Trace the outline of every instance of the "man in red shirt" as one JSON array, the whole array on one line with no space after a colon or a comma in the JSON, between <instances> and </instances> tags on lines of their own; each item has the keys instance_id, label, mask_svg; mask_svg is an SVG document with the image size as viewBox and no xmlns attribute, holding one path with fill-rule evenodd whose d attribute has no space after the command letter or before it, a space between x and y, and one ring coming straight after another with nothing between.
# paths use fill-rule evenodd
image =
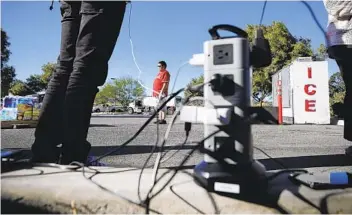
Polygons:
<instances>
[{"instance_id":1,"label":"man in red shirt","mask_svg":"<svg viewBox=\"0 0 352 215\"><path fill-rule=\"evenodd\" d=\"M170 73L166 70L167 66L167 65L165 61L160 61L158 64L159 69L159 73L158 74L154 80L153 87L153 97L161 98L159 104L162 104L165 100L165 99L168 95L168 90L170 78ZM159 119L156 123L162 124L166 124L165 116L166 114L166 105L159 113Z\"/></svg>"}]
</instances>

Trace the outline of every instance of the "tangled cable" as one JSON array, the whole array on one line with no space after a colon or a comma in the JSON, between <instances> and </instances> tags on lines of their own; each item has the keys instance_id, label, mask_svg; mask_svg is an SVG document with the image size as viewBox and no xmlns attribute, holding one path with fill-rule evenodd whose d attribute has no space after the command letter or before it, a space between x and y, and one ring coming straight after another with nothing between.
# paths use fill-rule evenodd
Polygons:
<instances>
[{"instance_id":1,"label":"tangled cable","mask_svg":"<svg viewBox=\"0 0 352 215\"><path fill-rule=\"evenodd\" d=\"M159 212L150 208L150 201L162 192L168 185L179 171L184 164L195 151L201 148L204 141L219 132L220 130L213 133L198 143L185 158L184 158L176 169L171 169L165 172L157 179L157 174L162 160L166 154L162 155L163 148L168 138L169 133L175 121L180 110L179 109L173 117L162 142L158 156L154 166L154 182L147 195L143 201L139 191L141 176L149 161L157 148L159 138L157 135L157 141L143 166L139 177L138 190L139 203L126 198L119 194L108 189L92 180L93 177L102 173L96 170L93 176L87 177L85 172L85 168L90 168L80 163L71 163L81 168L82 168L82 173L84 177L102 189L120 197L132 203L146 208L146 213L152 212L159 213ZM95 159L90 161L89 165L106 157L117 152L134 140L156 116L166 105L172 99L187 88L182 88L169 96L167 100L162 103L152 115L131 138L114 149ZM132 8L132 4L130 1L130 11L128 27L129 29L129 36L133 60L138 70L139 70L138 81L145 89L150 90L146 87L140 82L140 76L142 72L137 63L134 53L134 49L131 34L131 28L130 28ZM318 21L310 5L305 1L301 1L308 9L311 15L321 31L323 32L326 41L326 34L323 28ZM172 171L174 171L172 175L162 187L157 192L153 192L156 186L164 177ZM267 0L264 3L259 24L261 26L262 24L267 4ZM174 83L172 89L173 92L180 69L187 64L185 61L177 71L177 75ZM196 91L203 87L204 84L200 86L190 87L191 90ZM184 146L187 143L188 137L187 133L185 140L180 147ZM213 201L215 213L219 213L218 212L214 199ZM285 171L272 175L271 180L283 172ZM284 165L280 163L273 158L266 154L270 158L277 162L286 169ZM220 158L215 155L213 155L216 160L222 162ZM72 168L71 171L77 171L77 168ZM264 153L266 153L260 149L256 148ZM202 211L196 210L199 212L203 213ZM211 152L208 153L212 156ZM172 191L172 186L170 188ZM169 158L164 160L168 160Z\"/></svg>"}]
</instances>

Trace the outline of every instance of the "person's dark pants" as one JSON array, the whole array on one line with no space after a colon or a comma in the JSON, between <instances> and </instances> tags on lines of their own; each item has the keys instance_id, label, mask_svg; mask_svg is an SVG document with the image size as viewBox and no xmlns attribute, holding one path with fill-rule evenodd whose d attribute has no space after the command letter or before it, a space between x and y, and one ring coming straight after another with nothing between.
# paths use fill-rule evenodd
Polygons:
<instances>
[{"instance_id":1,"label":"person's dark pants","mask_svg":"<svg viewBox=\"0 0 352 215\"><path fill-rule=\"evenodd\" d=\"M106 80L108 69L108 62L114 49L120 30L122 24L126 6L126 2L118 1L94 1L90 2L86 1L61 1L62 28L61 33L61 44L60 53L56 69L48 85L44 99L37 127L35 133L35 141L32 147L33 156L33 160L37 162L57 162L59 158L56 145L62 144L62 151L61 164L68 164L74 161L85 162L90 149L90 145L86 140L89 127L92 109L95 97L98 91L97 87L103 85Z\"/></svg>"},{"instance_id":2,"label":"person's dark pants","mask_svg":"<svg viewBox=\"0 0 352 215\"><path fill-rule=\"evenodd\" d=\"M344 138L347 140L352 141L352 60L351 62L352 56L352 46L333 46L328 49L329 56L330 58L335 59L335 60L339 67L343 80L345 84L346 90L343 107L344 129Z\"/></svg>"}]
</instances>

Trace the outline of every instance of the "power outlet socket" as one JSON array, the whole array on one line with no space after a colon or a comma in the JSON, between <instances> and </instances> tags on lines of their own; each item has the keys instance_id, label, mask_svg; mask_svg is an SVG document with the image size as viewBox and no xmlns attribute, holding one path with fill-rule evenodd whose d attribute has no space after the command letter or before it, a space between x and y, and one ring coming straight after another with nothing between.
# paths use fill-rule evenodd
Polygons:
<instances>
[{"instance_id":1,"label":"power outlet socket","mask_svg":"<svg viewBox=\"0 0 352 215\"><path fill-rule=\"evenodd\" d=\"M222 44L224 45L219 45L213 46L213 56L214 54L213 63L215 65L220 65L229 64L233 64L233 44Z\"/></svg>"}]
</instances>

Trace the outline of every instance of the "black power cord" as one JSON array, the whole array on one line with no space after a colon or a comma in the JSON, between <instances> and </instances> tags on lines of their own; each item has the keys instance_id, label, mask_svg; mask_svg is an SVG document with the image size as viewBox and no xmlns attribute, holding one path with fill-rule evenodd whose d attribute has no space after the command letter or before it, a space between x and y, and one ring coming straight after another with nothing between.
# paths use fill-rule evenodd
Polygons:
<instances>
[{"instance_id":1,"label":"black power cord","mask_svg":"<svg viewBox=\"0 0 352 215\"><path fill-rule=\"evenodd\" d=\"M268 157L268 158L272 160L276 163L280 165L283 169L287 169L287 167L282 163L278 160L274 158L268 154L263 150L258 147L256 147L254 146L253 148L258 150Z\"/></svg>"},{"instance_id":2,"label":"black power cord","mask_svg":"<svg viewBox=\"0 0 352 215\"><path fill-rule=\"evenodd\" d=\"M326 42L326 44L328 44L327 35L326 31L324 29L320 23L319 22L312 8L307 1L301 0L300 2L307 8L312 18L315 22L319 29L322 33ZM259 25L262 25L263 19L266 9L267 0L265 0L263 5L262 12L260 20Z\"/></svg>"},{"instance_id":3,"label":"black power cord","mask_svg":"<svg viewBox=\"0 0 352 215\"><path fill-rule=\"evenodd\" d=\"M173 187L177 185L181 185L181 184L186 182L182 182L182 183L170 185L170 187L169 188L171 192L181 200L184 202L199 213L203 214L207 214L193 205L188 201L174 191Z\"/></svg>"},{"instance_id":4,"label":"black power cord","mask_svg":"<svg viewBox=\"0 0 352 215\"><path fill-rule=\"evenodd\" d=\"M339 191L341 192L327 194L321 201L320 204L321 211L320 209L321 214L330 214L328 206L328 202L329 198L340 195L347 194L352 194L352 192L350 191ZM340 211L339 211L340 213L342 212Z\"/></svg>"},{"instance_id":5,"label":"black power cord","mask_svg":"<svg viewBox=\"0 0 352 215\"><path fill-rule=\"evenodd\" d=\"M95 159L89 162L88 166L89 165L102 159L105 157L117 152L127 145L137 137L145 128L155 117L166 105L169 101L170 101L180 93L186 89L184 87L176 92L170 95L160 106L153 114L152 116L148 118L148 119L141 127L132 137L122 144L114 149Z\"/></svg>"},{"instance_id":6,"label":"black power cord","mask_svg":"<svg viewBox=\"0 0 352 215\"><path fill-rule=\"evenodd\" d=\"M306 170L302 170L286 169L285 165L284 165L280 162L270 156L262 150L256 147L259 150L269 157L271 159L272 159L285 169L274 174L267 179L271 180L273 179L277 176L283 173L288 172L307 172ZM325 32L318 21L314 13L309 5L309 4L304 1L301 1L308 9L317 25L318 25L320 29L323 33L324 35L325 40L326 38L326 34ZM261 17L259 25L261 26L262 24L263 18L265 13L267 1L264 1ZM156 195L162 191L166 186L165 186L155 194ZM149 200L147 199L148 203L153 197L152 196ZM157 182L156 182L152 188L150 189L152 190ZM174 175L170 178L172 179L174 176ZM164 175L159 179L160 180Z\"/></svg>"},{"instance_id":7,"label":"black power cord","mask_svg":"<svg viewBox=\"0 0 352 215\"><path fill-rule=\"evenodd\" d=\"M149 208L149 205L150 200L159 194L167 185L174 177L179 170L182 165L187 161L190 155L194 153L195 150L199 148L200 144L205 141L204 140L200 142L200 143L181 163L177 168L175 172L165 185L156 194L149 198L147 198L147 202L148 204L138 203L137 203L117 194L117 193L113 192L106 188L91 180L92 176L88 178L85 175L84 168L86 167L82 164L78 165L83 168L82 173L85 178L104 190L119 196L119 197L124 199L134 204L147 208L147 212L152 211L156 213L160 213L156 211ZM135 139L144 129L150 122L155 116L155 113L158 113L166 104L169 101L173 98L178 94L184 90L183 88L175 93L166 101L159 107L158 111L155 112L152 117L150 117L136 133L136 134L127 141L113 150L108 152L105 154L94 160L89 163L90 164L99 160L118 151ZM324 35L325 40L326 38L326 33L318 21L313 11L307 2L303 1L301 1L308 9L314 20ZM260 26L262 23L263 19L266 8L267 1L265 1L263 6L262 13L260 21ZM165 175L171 171L172 170L169 170L161 176L150 190L151 191L148 193L148 197L149 195L155 186ZM291 170L283 170L279 172L289 171L293 171ZM99 174L101 172L97 171L95 175ZM273 159L270 155L269 158ZM77 169L73 169L73 170L77 171ZM277 176L280 173L276 173ZM281 166L283 166L284 167L285 166L281 164ZM52 10L52 5L51 8Z\"/></svg>"},{"instance_id":8,"label":"black power cord","mask_svg":"<svg viewBox=\"0 0 352 215\"><path fill-rule=\"evenodd\" d=\"M151 210L149 205L145 205L143 202L139 203L132 200L128 198L123 196L118 193L111 190L92 180L92 178L98 175L99 174L101 174L101 172L95 169L88 167L81 163L77 162L73 162L70 164L75 165L76 165L82 168L82 174L85 179L99 187L99 188L116 196L127 201L128 202L145 208L149 208L149 210L155 213L160 214L162 214L161 213L153 209L152 208ZM85 172L85 168L87 168L94 171L94 173L92 176L88 177L87 177Z\"/></svg>"},{"instance_id":9,"label":"black power cord","mask_svg":"<svg viewBox=\"0 0 352 215\"><path fill-rule=\"evenodd\" d=\"M287 173L308 173L308 171L303 169L290 169L287 167L277 159L271 156L263 150L258 147L252 147L258 150L268 157L268 158L272 160L276 163L280 165L283 169L284 170L280 170L267 177L267 180L270 181L274 179L282 174Z\"/></svg>"},{"instance_id":10,"label":"black power cord","mask_svg":"<svg viewBox=\"0 0 352 215\"><path fill-rule=\"evenodd\" d=\"M148 193L146 199L145 198L144 202L150 202L151 198L149 198L149 196L154 187L163 176L163 175L158 179L156 179L157 177L157 175L160 165L161 158L160 160L157 160L155 168L155 179L153 186ZM191 92L192 94L184 99L183 103L179 111L178 111L179 113L184 104L188 103L188 102L190 98L193 94L193 92L198 92L204 85L216 80L212 80L212 81L204 83L194 87L192 87ZM189 133L191 129L191 123L187 123L186 121L185 125L186 137L185 141L182 145L186 144L187 138L188 140ZM162 151L166 141L166 138L164 138L162 143L161 146L160 151ZM140 191L139 193L140 186L141 174L139 178L138 189L138 193L140 200ZM172 120L172 122L171 126L172 126L176 119L178 115L178 113L176 113ZM188 159L190 155L194 153L194 151L187 155L184 162L186 162ZM148 160L147 160L142 170L144 169ZM166 187L164 187L157 193L159 193ZM178 168L184 164L182 163L181 163ZM213 135L215 134L213 134L206 138L206 139ZM148 159L152 156L150 155ZM172 179L174 176L170 178ZM205 140L201 141L204 142ZM176 172L175 175L177 172L176 170ZM167 185L169 182L166 184Z\"/></svg>"},{"instance_id":11,"label":"black power cord","mask_svg":"<svg viewBox=\"0 0 352 215\"><path fill-rule=\"evenodd\" d=\"M151 157L155 151L156 146L155 148L153 148L152 152L148 157L146 161L141 169L139 176L138 183L137 191L139 200L142 202L144 201L148 201L146 200L148 199L142 200L140 190L141 180L143 172L145 169L146 167L147 169L147 164ZM180 146L181 146L178 150L169 157L170 158L184 146L187 142L189 135L186 134L186 137L184 141ZM165 154L160 158L162 159L166 154ZM158 171L158 168L157 169ZM157 172L156 173L157 175Z\"/></svg>"},{"instance_id":12,"label":"black power cord","mask_svg":"<svg viewBox=\"0 0 352 215\"><path fill-rule=\"evenodd\" d=\"M263 5L262 12L259 24L260 27L262 25L263 19L265 12L266 8L267 0L265 0Z\"/></svg>"},{"instance_id":13,"label":"black power cord","mask_svg":"<svg viewBox=\"0 0 352 215\"><path fill-rule=\"evenodd\" d=\"M148 118L148 119L141 127L132 137L122 144L114 149L95 159L94 159L87 164L89 165L98 161L102 159L107 156L108 156L117 152L121 149L127 145L137 137L153 119L156 115L157 114L165 107L167 103L177 96L177 95L186 90L188 90L191 92L198 92L206 83L202 83L204 84L201 84L193 86L189 86L185 88L182 88L177 91L174 93L170 94L170 95L157 109L152 115L152 116Z\"/></svg>"},{"instance_id":14,"label":"black power cord","mask_svg":"<svg viewBox=\"0 0 352 215\"><path fill-rule=\"evenodd\" d=\"M189 137L186 133L186 137L183 143L178 145L178 149L168 157L166 159L162 159L165 158L167 154L167 152L162 155L161 157L162 161L161 159L161 162L165 162L170 159L176 154L187 144L188 138Z\"/></svg>"},{"instance_id":15,"label":"black power cord","mask_svg":"<svg viewBox=\"0 0 352 215\"><path fill-rule=\"evenodd\" d=\"M206 83L194 86L190 86L186 88L181 89L174 93L172 93L168 99L162 103L160 107L155 112L141 127L131 138L121 145L116 148L117 149L112 150L88 163L88 165L118 151L124 147L136 138L144 129L151 121L160 110L172 99L178 95L178 94L187 89L191 91L191 92L195 92L201 89ZM93 177L101 173L100 171L96 170L93 169L96 173L94 174L88 178L85 173L85 168L91 169L93 168L88 167L82 163L76 162L72 162L68 167L64 168L70 171L78 171L79 168L82 168L82 173L83 177L91 182L96 185L103 190L113 194L133 204L146 208L147 212L152 211L152 212L160 214L158 211L152 209L151 210L149 205L150 201L147 199L146 203L138 203L119 194L110 190L99 184L93 181L92 180ZM62 169L62 166L54 164L49 164L47 165L45 164L42 166L58 168ZM45 175L42 170L39 174L35 174L35 176L41 175ZM182 166L184 162L186 162L188 158L192 153L190 153L185 160L181 165ZM26 176L24 175L20 176L17 177L19 177ZM187 126L187 128L189 128L190 129L191 128Z\"/></svg>"},{"instance_id":16,"label":"black power cord","mask_svg":"<svg viewBox=\"0 0 352 215\"><path fill-rule=\"evenodd\" d=\"M170 169L162 174L156 181L156 182L150 189L147 195L147 199L151 200L163 191L168 184L170 183L177 173L181 168L184 164L195 151L203 146L205 140L209 139L211 137L216 134L220 132L222 130L217 130L206 137L201 141L198 143L196 147L192 149L190 153L183 159L179 165L179 166L174 169ZM157 183L168 174L174 170L174 172L170 178L164 185L164 186L157 191L154 195L150 196L154 189Z\"/></svg>"},{"instance_id":17,"label":"black power cord","mask_svg":"<svg viewBox=\"0 0 352 215\"><path fill-rule=\"evenodd\" d=\"M179 185L186 183L187 182L182 182L180 183L171 185L169 188L171 192L175 195L181 200L194 209L198 212L202 214L206 214L206 213L202 211L193 205L188 201L178 194L176 192L173 188L174 186ZM219 209L214 198L213 197L209 192L206 192L209 198L210 199L214 209L214 214L220 214ZM193 177L193 175L186 171L182 170L181 172L185 174L186 174L192 178L193 178L199 182L199 183L203 183L197 179Z\"/></svg>"},{"instance_id":18,"label":"black power cord","mask_svg":"<svg viewBox=\"0 0 352 215\"><path fill-rule=\"evenodd\" d=\"M169 173L174 170L173 169L169 169L168 171L161 175L161 176L152 187L149 191L147 197L145 201L139 203L132 200L123 196L116 192L112 191L109 189L92 180L92 178L99 174L106 174L99 171L86 166L84 164L76 162L73 162L69 165L77 166L78 168L74 168L75 172L76 171L80 168L82 168L82 173L83 177L103 190L108 192L121 198L131 203L145 208L147 215L150 211L158 214L162 214L161 213L155 210L150 208L150 201L160 193L172 180L180 169L193 153L203 145L204 141L219 132L221 131L219 130L214 132L207 137L200 141L198 145L193 149L191 151L182 161L178 167L176 169L174 173L171 177L159 191L152 196L150 198L149 196L151 193L156 184ZM85 168L87 168L94 171L93 175L89 177L86 176ZM215 201L212 200L213 205ZM215 205L214 208L218 208Z\"/></svg>"},{"instance_id":19,"label":"black power cord","mask_svg":"<svg viewBox=\"0 0 352 215\"><path fill-rule=\"evenodd\" d=\"M319 22L314 12L313 11L313 10L309 4L305 1L299 1L303 4L304 4L310 13L313 19L320 30L324 36L324 37L326 44L329 44L326 31L324 29L320 23Z\"/></svg>"},{"instance_id":20,"label":"black power cord","mask_svg":"<svg viewBox=\"0 0 352 215\"><path fill-rule=\"evenodd\" d=\"M181 107L175 114L173 118L171 123L170 128L171 130L171 128L176 121L177 118L179 114L182 109L183 105L185 105L189 100L192 94L189 96L188 96L185 98ZM159 166L160 168L161 157L158 157L156 162L155 165L155 180L156 180L158 174ZM186 140L185 141L187 141L191 128L191 123L185 123ZM160 152L162 152L166 142L166 137L167 139L166 135L162 142L160 149ZM184 142L185 145L186 142ZM155 181L153 182L155 183Z\"/></svg>"},{"instance_id":21,"label":"black power cord","mask_svg":"<svg viewBox=\"0 0 352 215\"><path fill-rule=\"evenodd\" d=\"M142 199L140 193L140 186L141 182L142 174L152 156L153 155L156 148L156 146L154 146L152 152L148 157L141 170L138 181L138 186L137 191L139 200L142 201ZM178 114L182 108L184 104L185 104L189 101L190 97L194 94L191 94L191 95L185 98L181 107L175 114L170 125L170 130L177 118ZM186 144L189 136L189 133L191 129L191 123L185 123L186 138L183 144L181 144L181 147ZM164 157L162 156L156 161L155 166L155 178L154 185L156 184L158 180L156 179L160 165L161 159ZM207 83L205 83L198 86L194 86L193 91L198 92L201 88L201 87L205 85ZM163 150L163 148L166 142L166 137L167 139L166 135L162 142L160 149L160 152L164 151ZM149 193L144 201L146 203L148 203L150 200L148 198ZM169 157L171 158L173 155Z\"/></svg>"},{"instance_id":22,"label":"black power cord","mask_svg":"<svg viewBox=\"0 0 352 215\"><path fill-rule=\"evenodd\" d=\"M142 200L140 193L140 186L142 175L144 171L145 167L146 168L149 161L155 152L157 145L154 145L154 146L151 152L145 162L141 170L138 181L138 189L137 187L138 197L141 202ZM198 92L206 83L205 83L193 86L186 87L191 91L192 94L185 99L182 105L186 104L188 101L191 95L193 95L194 92ZM188 137L189 132L191 128L190 124L189 126L185 127L186 133L186 139L182 145L186 144ZM172 122L170 126L172 127L175 122L178 115L179 114L177 113L181 111L179 109L178 112L177 112L173 118ZM161 159L160 159L157 161L155 173L157 176L158 169L160 165ZM163 149L163 148L166 142L166 139L164 138L161 145L160 150L162 153ZM147 201L147 198L146 200L143 201ZM160 157L163 158L163 157L164 156Z\"/></svg>"},{"instance_id":23,"label":"black power cord","mask_svg":"<svg viewBox=\"0 0 352 215\"><path fill-rule=\"evenodd\" d=\"M139 200L142 202L143 201L140 194L140 188L141 180L143 172L146 168L150 168L154 166L152 165L146 166L149 160L145 162L143 166L140 170L141 170L139 175L137 191ZM189 135L186 135L186 137L183 143L179 145L178 149L171 155L166 159L161 161L161 162L165 162L170 159L186 145L188 140ZM167 154L168 153L164 153L161 157L162 160ZM150 154L154 153L155 151L154 147L153 149L154 149ZM149 155L147 159L149 158L150 160L151 156L152 155Z\"/></svg>"}]
</instances>

